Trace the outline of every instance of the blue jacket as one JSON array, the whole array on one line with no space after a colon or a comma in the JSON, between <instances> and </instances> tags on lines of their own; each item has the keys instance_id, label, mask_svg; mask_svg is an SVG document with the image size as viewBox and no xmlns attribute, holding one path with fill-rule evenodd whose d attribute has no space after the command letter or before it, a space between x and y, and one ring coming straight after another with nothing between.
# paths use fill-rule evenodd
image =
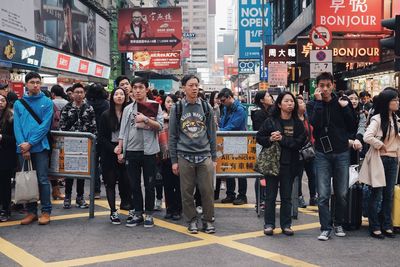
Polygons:
<instances>
[{"instance_id":1,"label":"blue jacket","mask_svg":"<svg viewBox=\"0 0 400 267\"><path fill-rule=\"evenodd\" d=\"M20 150L19 145L27 141L32 146L30 150L31 153L35 153L50 149L46 134L49 132L52 121L53 111L53 102L41 92L37 95L33 96L24 95L23 98L43 122L39 125L36 121L25 108L20 101L16 101L14 105L14 130L17 147L17 153L21 153Z\"/></svg>"},{"instance_id":2,"label":"blue jacket","mask_svg":"<svg viewBox=\"0 0 400 267\"><path fill-rule=\"evenodd\" d=\"M234 102L229 109L226 106L224 107L222 116L220 120L219 129L221 131L245 131L246 129L246 113L245 109L239 100L235 100Z\"/></svg>"}]
</instances>

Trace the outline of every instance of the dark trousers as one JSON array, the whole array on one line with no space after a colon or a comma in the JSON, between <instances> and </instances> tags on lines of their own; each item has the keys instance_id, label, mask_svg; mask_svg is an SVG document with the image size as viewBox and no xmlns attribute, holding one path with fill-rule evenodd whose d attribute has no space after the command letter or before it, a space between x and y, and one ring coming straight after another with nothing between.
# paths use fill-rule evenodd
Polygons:
<instances>
[{"instance_id":1,"label":"dark trousers","mask_svg":"<svg viewBox=\"0 0 400 267\"><path fill-rule=\"evenodd\" d=\"M6 170L0 170L0 199L1 209L5 211L6 211L6 213L10 214L11 204L11 181L12 177L14 177L15 173L15 169L10 169Z\"/></svg>"},{"instance_id":2,"label":"dark trousers","mask_svg":"<svg viewBox=\"0 0 400 267\"><path fill-rule=\"evenodd\" d=\"M226 193L228 197L235 197L236 179L226 179L226 184L227 188ZM238 195L237 197L239 198L243 197L244 198L246 197L247 189L247 179L242 179L238 178L239 189L238 190Z\"/></svg>"},{"instance_id":3,"label":"dark trousers","mask_svg":"<svg viewBox=\"0 0 400 267\"><path fill-rule=\"evenodd\" d=\"M155 180L155 184L156 198L158 200L162 200L163 196L163 179L161 171L161 163L157 165Z\"/></svg>"},{"instance_id":4,"label":"dark trousers","mask_svg":"<svg viewBox=\"0 0 400 267\"><path fill-rule=\"evenodd\" d=\"M114 157L114 164L108 164L102 166L102 170L103 180L105 185L107 198L111 211L116 211L116 204L115 206L116 196L115 187L118 181L118 186L120 193L121 198L121 202L126 201L130 201L127 203L131 203L131 197L129 182L127 172L124 164L119 164L116 157ZM125 191L121 194L121 190ZM125 197L125 199L122 198Z\"/></svg>"},{"instance_id":5,"label":"dark trousers","mask_svg":"<svg viewBox=\"0 0 400 267\"><path fill-rule=\"evenodd\" d=\"M170 159L162 160L161 165L161 169L163 180L165 194L166 212L168 214L182 214L182 203L180 185L180 180L179 176L174 175L172 171L172 164Z\"/></svg>"},{"instance_id":6,"label":"dark trousers","mask_svg":"<svg viewBox=\"0 0 400 267\"><path fill-rule=\"evenodd\" d=\"M291 215L292 209L292 188L296 170L290 166L281 166L279 175L272 177L267 177L266 190L265 213L264 212L265 227L270 227L275 228L275 217L276 201L278 190L279 189L280 196L281 200L280 215L280 225L282 229L286 228L291 227L292 219Z\"/></svg>"},{"instance_id":7,"label":"dark trousers","mask_svg":"<svg viewBox=\"0 0 400 267\"><path fill-rule=\"evenodd\" d=\"M131 204L137 215L143 214L143 198L141 184L141 175L143 169L143 174L145 190L145 210L146 214L151 215L154 209L155 193L154 183L156 172L155 166L156 164L156 155L144 155L144 151L127 151L126 160L126 167L131 185L131 189L133 194L133 200Z\"/></svg>"},{"instance_id":8,"label":"dark trousers","mask_svg":"<svg viewBox=\"0 0 400 267\"><path fill-rule=\"evenodd\" d=\"M84 188L85 180L83 179L77 179L77 185L76 187L77 197L82 197L84 193ZM71 196L72 192L72 188L74 181L74 179L67 179L66 177L65 182L65 192L66 196Z\"/></svg>"},{"instance_id":9,"label":"dark trousers","mask_svg":"<svg viewBox=\"0 0 400 267\"><path fill-rule=\"evenodd\" d=\"M310 198L315 197L316 195L316 182L314 164L314 160L310 160L310 161L303 162L303 167L299 173L300 180L298 190L298 195L300 196L304 195L302 193L302 181L303 171L305 171L308 179L308 186L310 194Z\"/></svg>"},{"instance_id":10,"label":"dark trousers","mask_svg":"<svg viewBox=\"0 0 400 267\"><path fill-rule=\"evenodd\" d=\"M202 206L202 202L201 195L198 185L196 185L196 188L194 196L195 206L198 207L198 206Z\"/></svg>"}]
</instances>

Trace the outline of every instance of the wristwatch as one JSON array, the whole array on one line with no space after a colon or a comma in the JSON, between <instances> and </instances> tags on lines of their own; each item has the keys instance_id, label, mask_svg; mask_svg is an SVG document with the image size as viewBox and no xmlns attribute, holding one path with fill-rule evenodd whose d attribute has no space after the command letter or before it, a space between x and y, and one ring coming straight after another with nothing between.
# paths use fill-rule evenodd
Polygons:
<instances>
[{"instance_id":1,"label":"wristwatch","mask_svg":"<svg viewBox=\"0 0 400 267\"><path fill-rule=\"evenodd\" d=\"M144 123L147 124L149 123L149 118L146 117L144 120Z\"/></svg>"}]
</instances>

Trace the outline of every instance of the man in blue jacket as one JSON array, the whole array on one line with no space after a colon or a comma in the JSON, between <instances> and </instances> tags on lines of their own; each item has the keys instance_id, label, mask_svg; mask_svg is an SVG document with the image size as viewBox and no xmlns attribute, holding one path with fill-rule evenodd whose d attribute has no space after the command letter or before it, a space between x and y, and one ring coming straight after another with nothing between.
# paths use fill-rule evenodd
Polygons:
<instances>
[{"instance_id":1,"label":"man in blue jacket","mask_svg":"<svg viewBox=\"0 0 400 267\"><path fill-rule=\"evenodd\" d=\"M17 147L17 153L21 167L23 162L32 159L33 169L36 170L39 188L40 200L42 208L39 220L39 225L47 225L50 221L50 215L52 208L50 197L50 184L48 178L49 152L50 146L47 137L51 125L53 113L53 104L51 100L42 93L40 89L41 85L41 78L39 74L35 72L30 72L25 77L25 85L28 90L28 94L23 96L23 99L36 115L32 115L22 103L21 101L16 101L14 105L14 129ZM38 220L37 211L37 202L32 202L27 204L28 214L20 222L23 226ZM38 116L39 121L33 117Z\"/></svg>"},{"instance_id":2,"label":"man in blue jacket","mask_svg":"<svg viewBox=\"0 0 400 267\"><path fill-rule=\"evenodd\" d=\"M246 131L246 113L245 109L241 104L239 100L235 99L232 91L227 88L223 88L218 95L221 103L224 107L222 116L220 121L219 128L220 131ZM235 193L236 181L233 179L227 179L227 189L226 193L227 195L225 199L221 200L222 203L233 203L234 205L238 205L247 204L247 198L246 194L247 190L247 179L239 179L239 190L238 195L235 199Z\"/></svg>"}]
</instances>

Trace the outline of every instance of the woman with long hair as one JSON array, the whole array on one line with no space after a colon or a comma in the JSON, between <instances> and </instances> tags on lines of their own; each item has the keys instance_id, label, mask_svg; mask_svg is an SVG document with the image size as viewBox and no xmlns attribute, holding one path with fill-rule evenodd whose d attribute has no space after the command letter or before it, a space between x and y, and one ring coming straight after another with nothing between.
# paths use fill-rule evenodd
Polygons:
<instances>
[{"instance_id":1,"label":"woman with long hair","mask_svg":"<svg viewBox=\"0 0 400 267\"><path fill-rule=\"evenodd\" d=\"M4 222L8 220L11 213L11 180L15 173L15 169L17 165L16 144L13 127L13 113L6 97L0 94L0 202L1 206L0 215L0 222Z\"/></svg>"},{"instance_id":2,"label":"woman with long hair","mask_svg":"<svg viewBox=\"0 0 400 267\"><path fill-rule=\"evenodd\" d=\"M371 196L368 203L369 209L368 215L370 235L375 238L383 239L385 236L391 238L395 237L393 227L391 215L393 206L394 187L397 181L398 169L397 171L400 154L400 135L399 131L400 125L399 118L396 114L399 109L399 94L397 90L389 87L383 90L378 97L374 114L364 135L364 141L371 146L364 160L363 166L360 172L360 176L363 182L372 186ZM382 199L380 215L378 212L379 201ZM374 175L370 172L374 169ZM370 175L368 179L364 177Z\"/></svg>"},{"instance_id":3,"label":"woman with long hair","mask_svg":"<svg viewBox=\"0 0 400 267\"><path fill-rule=\"evenodd\" d=\"M266 119L262 125L256 136L257 142L265 148L269 147L275 142L279 143L281 152L280 161L280 168L278 176L267 176L265 209L264 218L265 222L264 227L264 235L272 235L275 227L275 215L276 199L279 187L281 200L280 215L280 224L282 231L285 235L293 235L294 231L291 229L292 219L291 215L292 209L292 191L293 183L299 163L299 150L304 144L306 140L306 136L305 129L302 122L298 117L298 105L296 100L292 93L287 91L281 93L276 100L274 108L270 118Z\"/></svg>"},{"instance_id":4,"label":"woman with long hair","mask_svg":"<svg viewBox=\"0 0 400 267\"><path fill-rule=\"evenodd\" d=\"M98 137L98 141L100 149L101 166L104 183L105 183L107 200L111 210L110 218L111 224L121 224L121 221L115 205L116 197L115 188L117 181L120 193L122 190L128 191L128 195L131 195L130 190L129 182L125 166L123 163L118 161L117 156L116 149L118 146L118 139L120 128L122 113L126 103L125 99L128 97L123 89L118 87L111 92L109 109L103 112L100 118Z\"/></svg>"},{"instance_id":5,"label":"woman with long hair","mask_svg":"<svg viewBox=\"0 0 400 267\"><path fill-rule=\"evenodd\" d=\"M164 114L164 122L163 129L160 133L159 140L160 144L161 156L161 171L163 179L164 184L165 196L166 212L165 219L179 220L181 218L182 208L182 204L180 186L180 181L179 176L173 174L172 169L172 164L168 149L168 134L170 113L172 106L179 100L176 96L172 94L168 94L170 95L163 96L161 108L162 107Z\"/></svg>"}]
</instances>

